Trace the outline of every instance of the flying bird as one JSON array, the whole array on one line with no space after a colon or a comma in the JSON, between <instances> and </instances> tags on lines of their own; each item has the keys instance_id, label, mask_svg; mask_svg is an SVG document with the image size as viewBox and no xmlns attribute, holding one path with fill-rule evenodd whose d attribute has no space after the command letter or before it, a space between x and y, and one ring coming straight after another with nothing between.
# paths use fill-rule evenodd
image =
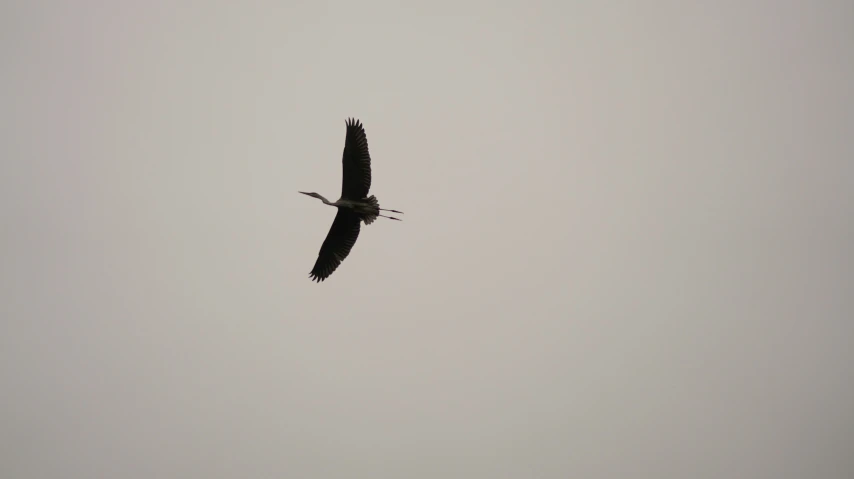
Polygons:
<instances>
[{"instance_id":1,"label":"flying bird","mask_svg":"<svg viewBox=\"0 0 854 479\"><path fill-rule=\"evenodd\" d=\"M321 282L330 276L349 254L359 235L361 222L368 226L379 217L402 221L398 218L380 214L380 210L401 214L401 211L380 208L379 203L374 195L367 196L371 185L371 160L365 131L360 121L351 118L346 121L346 135L342 161L343 171L341 198L332 203L316 192L298 192L319 199L327 205L336 207L338 211L327 235L320 249L317 260L309 276L313 281Z\"/></svg>"}]
</instances>

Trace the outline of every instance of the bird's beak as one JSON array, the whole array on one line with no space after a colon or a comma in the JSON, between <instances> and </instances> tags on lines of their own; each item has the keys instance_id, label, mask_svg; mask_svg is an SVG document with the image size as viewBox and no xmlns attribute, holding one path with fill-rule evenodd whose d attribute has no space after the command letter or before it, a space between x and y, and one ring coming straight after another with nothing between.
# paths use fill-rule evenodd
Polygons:
<instances>
[{"instance_id":1,"label":"bird's beak","mask_svg":"<svg viewBox=\"0 0 854 479\"><path fill-rule=\"evenodd\" d=\"M309 193L304 192L300 191L298 192L302 194L308 195Z\"/></svg>"}]
</instances>

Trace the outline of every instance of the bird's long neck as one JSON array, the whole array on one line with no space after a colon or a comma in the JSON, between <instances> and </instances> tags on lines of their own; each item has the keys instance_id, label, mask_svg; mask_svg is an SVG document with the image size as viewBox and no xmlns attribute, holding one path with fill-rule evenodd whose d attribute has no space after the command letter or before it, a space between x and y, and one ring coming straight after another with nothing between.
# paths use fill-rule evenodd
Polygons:
<instances>
[{"instance_id":1,"label":"bird's long neck","mask_svg":"<svg viewBox=\"0 0 854 479\"><path fill-rule=\"evenodd\" d=\"M319 194L317 194L317 196L324 204L334 206L334 204L328 201L326 198Z\"/></svg>"}]
</instances>

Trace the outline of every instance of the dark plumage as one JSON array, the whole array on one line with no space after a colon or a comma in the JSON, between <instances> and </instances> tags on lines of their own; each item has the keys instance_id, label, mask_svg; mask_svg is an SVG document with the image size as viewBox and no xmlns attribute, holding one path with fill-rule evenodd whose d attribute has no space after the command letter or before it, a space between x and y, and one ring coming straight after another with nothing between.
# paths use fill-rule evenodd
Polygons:
<instances>
[{"instance_id":1,"label":"dark plumage","mask_svg":"<svg viewBox=\"0 0 854 479\"><path fill-rule=\"evenodd\" d=\"M341 198L333 203L317 193L299 192L307 195L321 199L324 204L337 207L338 211L325 240L322 245L314 266L309 276L314 281L321 282L330 276L350 253L360 233L360 223L371 224L378 216L400 221L400 219L380 214L380 210L403 214L399 211L379 208L379 203L373 195L367 196L371 186L371 160L366 136L363 126L358 120L348 119L342 162L343 168L342 189Z\"/></svg>"},{"instance_id":2,"label":"dark plumage","mask_svg":"<svg viewBox=\"0 0 854 479\"><path fill-rule=\"evenodd\" d=\"M343 171L342 192L340 197L350 199L361 199L367 197L371 184L371 161L366 134L362 124L358 120L348 119L345 141L345 145L342 157Z\"/></svg>"},{"instance_id":3,"label":"dark plumage","mask_svg":"<svg viewBox=\"0 0 854 479\"><path fill-rule=\"evenodd\" d=\"M311 279L319 282L324 280L331 275L348 255L355 244L360 232L360 219L358 215L340 207L323 243L314 266L310 274Z\"/></svg>"}]
</instances>

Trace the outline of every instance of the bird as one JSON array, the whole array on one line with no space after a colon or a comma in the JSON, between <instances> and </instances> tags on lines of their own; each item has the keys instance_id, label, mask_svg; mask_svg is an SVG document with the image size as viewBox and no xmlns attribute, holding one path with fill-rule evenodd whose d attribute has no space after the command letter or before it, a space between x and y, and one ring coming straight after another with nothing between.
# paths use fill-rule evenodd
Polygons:
<instances>
[{"instance_id":1,"label":"bird","mask_svg":"<svg viewBox=\"0 0 854 479\"><path fill-rule=\"evenodd\" d=\"M326 205L337 207L337 213L329 231L321 247L315 264L309 275L312 281L321 282L327 279L339 266L349 254L359 236L361 223L369 225L379 217L402 221L398 218L380 214L380 210L403 215L401 211L381 208L378 201L374 195L368 196L371 185L371 160L366 133L360 120L349 118L345 121L346 127L345 144L342 157L343 171L341 196L337 201L331 202L316 192L298 192L319 199Z\"/></svg>"}]
</instances>

